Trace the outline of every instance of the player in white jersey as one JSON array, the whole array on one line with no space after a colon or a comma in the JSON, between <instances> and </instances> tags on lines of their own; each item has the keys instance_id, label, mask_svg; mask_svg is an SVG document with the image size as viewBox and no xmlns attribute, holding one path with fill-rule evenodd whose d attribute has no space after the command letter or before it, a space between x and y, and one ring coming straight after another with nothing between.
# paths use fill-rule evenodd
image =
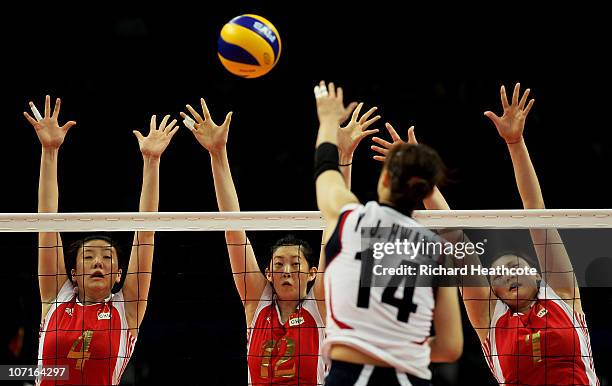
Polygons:
<instances>
[{"instance_id":1,"label":"player in white jersey","mask_svg":"<svg viewBox=\"0 0 612 386\"><path fill-rule=\"evenodd\" d=\"M130 258L127 275L122 289L117 293L112 293L113 286L120 282L122 273L120 268L117 248L108 237L98 235L90 236L74 244L68 256L68 275L60 233L44 232L39 234L38 276L42 306L40 340L38 356L39 365L68 365L69 380L39 379L38 384L94 384L103 385L118 384L132 352L140 325L145 313L150 284L153 255L154 232L136 232ZM58 210L59 192L57 178L58 153L67 132L76 122L70 121L61 127L58 122L61 101L58 97L52 113L50 97L46 97L43 117L31 101L30 105L35 118L24 112L26 118L34 128L42 147L39 186L38 212L55 214ZM142 190L140 200L140 211L157 211L159 198L159 165L161 156L176 132L176 119L168 124L169 116L164 117L158 129L154 115L151 119L149 134L145 137L139 132L135 131L144 162ZM83 189L113 189L103 174L98 175L93 173L84 177Z\"/></svg>"},{"instance_id":2,"label":"player in white jersey","mask_svg":"<svg viewBox=\"0 0 612 386\"><path fill-rule=\"evenodd\" d=\"M271 248L271 257L262 274L253 249L244 231L229 231L225 232L227 247L235 284L244 306L247 328L247 354L249 385L322 385L326 367L320 354L324 333L325 310L323 280L315 280L318 270L323 271L325 264L322 252L319 262L312 258L312 252L307 243L294 237L284 237ZM220 126L214 123L204 99L201 99L202 115L187 105L190 116L185 113L181 115L199 143L209 152L218 206L220 211L241 211L231 172L226 147L231 119L231 113L227 114L224 122ZM365 129L380 117L368 118L376 109L371 109L359 123L353 118L341 131L345 178L350 179L350 167L353 151L364 137L378 131ZM342 115L348 117L357 104L350 104L346 109L341 102ZM282 180L278 185L284 189Z\"/></svg>"},{"instance_id":3,"label":"player in white jersey","mask_svg":"<svg viewBox=\"0 0 612 386\"><path fill-rule=\"evenodd\" d=\"M556 229L531 229L530 232L540 267L546 267L545 271L536 275L491 275L490 282L480 286L466 286L461 290L469 319L479 338L486 361L493 375L500 384L555 385L598 385L591 349L590 338L572 265L560 234ZM484 113L494 124L507 145L513 164L517 186L525 209L545 209L544 202L537 176L529 155L523 136L525 121L534 103L533 98L528 102L529 88L520 96L520 84L516 83L510 103L503 85L499 91L504 115L500 117L489 111ZM491 267L504 266L525 268L538 267L530 259L513 253L496 256L491 263ZM379 138L372 139L380 145L372 148L381 154L373 158L382 161L392 146L403 142L392 126L387 125L393 144ZM433 199L424 201L425 208L435 210L450 210L449 205L437 189ZM408 143L417 144L413 128L409 128ZM481 264L476 255L471 264Z\"/></svg>"},{"instance_id":4,"label":"player in white jersey","mask_svg":"<svg viewBox=\"0 0 612 386\"><path fill-rule=\"evenodd\" d=\"M379 227L380 231L412 233L409 237L434 238L433 234L420 226L410 216L414 208L424 199L431 195L435 186L443 176L443 165L436 151L421 145L402 145L393 147L389 153L378 182L379 202L360 203L344 182L338 168L337 132L341 115L334 87L321 82L315 89L318 116L320 121L315 158L315 174L318 206L325 218L327 229L333 230L326 247L327 271L325 275L327 311L327 336L324 346L324 355L333 362L325 385L427 385L431 377L428 367L430 361L454 361L461 355L463 342L457 288L441 287L435 291L431 286L419 286L400 280L391 279L385 288L372 286L365 282L373 273L369 253L362 249L362 230ZM432 320L436 333L436 337L429 337ZM427 261L427 256L420 256L416 260ZM390 234L384 234L388 238L397 236ZM359 114L360 104L354 113Z\"/></svg>"}]
</instances>

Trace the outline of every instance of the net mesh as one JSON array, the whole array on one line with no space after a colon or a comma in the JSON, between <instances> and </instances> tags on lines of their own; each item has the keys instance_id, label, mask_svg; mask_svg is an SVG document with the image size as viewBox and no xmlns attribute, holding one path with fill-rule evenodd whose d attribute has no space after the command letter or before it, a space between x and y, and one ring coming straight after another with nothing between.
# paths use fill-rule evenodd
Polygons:
<instances>
[{"instance_id":1,"label":"net mesh","mask_svg":"<svg viewBox=\"0 0 612 386\"><path fill-rule=\"evenodd\" d=\"M46 364L69 365L77 384L97 384L98 378L89 379L85 368L96 369L112 382L134 385L162 384L168 381L185 384L245 384L252 374L251 384L312 384L308 377L316 373L320 355L318 337L324 333L324 321L316 318L326 299L314 295L313 285L322 280L322 270L308 277L308 269L318 261L324 222L319 212L246 212L238 213L124 213L0 214L0 251L7 261L2 280L9 308L25 331L23 357L33 364L44 356ZM460 283L466 346L458 363L433 365L434 384L526 384L522 374L538 372L542 384L591 384L599 380L590 378L584 383L576 372L610 360L612 328L605 315L612 298L608 275L612 268L606 242L612 234L612 210L506 210L502 211L415 211L415 219L431 229L459 229L473 241L487 239L491 250L479 255L482 266L489 266L493 257L505 250L512 250L513 256L532 256L546 285L554 282L555 276L570 274L575 283L569 291L553 291L542 285L543 308L511 318L499 315L493 292L487 286L487 298L469 296L479 287ZM300 260L295 268L275 267L272 247L289 233L314 247L307 266ZM78 259L86 266L85 252L91 253L93 259L110 259L103 273L116 280L112 296L101 298L89 280L107 283L93 276L87 277ZM484 303L494 320L486 326L471 320L465 310L478 303ZM288 293L305 293L293 299L281 296L283 275L297 274ZM565 248L573 265L567 270L549 258ZM41 299L42 281L52 279L57 297ZM108 244L93 245L79 241L92 234L107 236ZM61 232L61 237L43 245L38 237L39 232ZM249 240L226 237L223 231L248 230ZM53 259L55 272L41 271L40 258ZM607 369L598 365L597 375L602 382L610 378ZM142 267L154 244L153 263L149 268ZM308 246L297 245L297 255L304 255ZM81 281L82 292L75 290L72 280ZM131 279L133 291L126 295L126 282ZM154 242L144 237L150 231L156 231ZM279 244L290 248L281 251L291 258L291 244ZM571 324L558 323L565 314ZM539 238L532 238L530 231L540 231ZM586 315L575 311L577 302ZM252 252L256 265L248 263ZM150 289L140 285L151 280ZM564 374L565 383L559 381L559 374ZM46 317L41 321L41 306ZM522 382L508 381L509 376ZM558 363L566 364L561 372Z\"/></svg>"}]
</instances>

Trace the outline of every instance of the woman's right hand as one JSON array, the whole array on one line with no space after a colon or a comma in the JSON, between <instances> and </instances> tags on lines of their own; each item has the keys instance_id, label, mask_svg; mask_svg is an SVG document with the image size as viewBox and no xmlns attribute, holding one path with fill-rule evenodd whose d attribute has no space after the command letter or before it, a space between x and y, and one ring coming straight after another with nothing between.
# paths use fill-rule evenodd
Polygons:
<instances>
[{"instance_id":1,"label":"woman's right hand","mask_svg":"<svg viewBox=\"0 0 612 386\"><path fill-rule=\"evenodd\" d=\"M179 114L184 120L185 126L191 130L198 142L212 154L221 151L226 145L228 138L229 127L231 122L232 112L227 113L225 120L220 126L214 123L206 104L205 100L201 98L201 105L204 118L194 109L189 105L185 106L193 118L183 112Z\"/></svg>"},{"instance_id":2,"label":"woman's right hand","mask_svg":"<svg viewBox=\"0 0 612 386\"><path fill-rule=\"evenodd\" d=\"M373 137L372 140L380 146L372 145L371 149L380 154L372 157L378 161L384 162L389 149L393 146L398 143L405 143L390 123L386 123L385 126L390 134L393 141L392 143L385 140L379 137ZM414 126L411 126L408 130L408 139L407 143L412 144L418 144L414 132Z\"/></svg>"},{"instance_id":3,"label":"woman's right hand","mask_svg":"<svg viewBox=\"0 0 612 386\"><path fill-rule=\"evenodd\" d=\"M74 121L68 121L62 126L59 125L58 118L60 110L61 101L58 97L51 115L50 97L48 94L45 99L45 104L44 115L41 120L38 121L30 116L27 112L22 113L34 128L41 144L43 148L52 149L58 149L62 144L69 129L77 123ZM29 101L30 108L35 108L33 102Z\"/></svg>"},{"instance_id":4,"label":"woman's right hand","mask_svg":"<svg viewBox=\"0 0 612 386\"><path fill-rule=\"evenodd\" d=\"M500 136L504 139L507 144L515 144L522 141L524 128L526 119L535 101L533 98L527 104L530 88L525 91L519 101L520 91L520 83L517 83L514 88L512 98L512 103L508 103L505 87L502 85L500 89L500 94L503 111L503 115L501 117L490 111L487 111L483 114L490 119L496 127Z\"/></svg>"}]
</instances>

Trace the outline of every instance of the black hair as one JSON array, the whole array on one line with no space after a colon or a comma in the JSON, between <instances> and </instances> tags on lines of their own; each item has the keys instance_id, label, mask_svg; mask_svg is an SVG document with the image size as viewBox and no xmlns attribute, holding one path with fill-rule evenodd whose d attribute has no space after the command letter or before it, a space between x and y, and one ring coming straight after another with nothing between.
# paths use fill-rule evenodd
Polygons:
<instances>
[{"instance_id":1,"label":"black hair","mask_svg":"<svg viewBox=\"0 0 612 386\"><path fill-rule=\"evenodd\" d=\"M532 258L530 256L518 251L514 250L505 250L505 251L498 253L490 260L489 264L489 268L493 266L493 263L499 259L504 256L515 256L523 259L528 263L530 267L535 268L538 272L538 274L542 274L538 263Z\"/></svg>"},{"instance_id":2,"label":"black hair","mask_svg":"<svg viewBox=\"0 0 612 386\"><path fill-rule=\"evenodd\" d=\"M66 272L68 278L72 283L73 279L71 272L72 269L76 269L76 259L80 250L82 250L85 244L90 241L99 240L106 242L116 251L118 262L118 268L123 268L121 283L115 283L112 290L112 294L118 292L122 286L127 272L124 266L125 264L123 260L123 253L117 241L108 236L101 234L95 234L93 235L89 235L74 242L67 248L65 260Z\"/></svg>"},{"instance_id":3,"label":"black hair","mask_svg":"<svg viewBox=\"0 0 612 386\"><path fill-rule=\"evenodd\" d=\"M276 243L271 247L270 252L270 258L267 262L266 267L269 267L272 257L277 249L284 246L298 246L300 250L305 258L308 264L308 269L318 266L318 261L313 255L313 251L310 245L307 241L300 239L296 238L293 234L290 234L276 241Z\"/></svg>"},{"instance_id":4,"label":"black hair","mask_svg":"<svg viewBox=\"0 0 612 386\"><path fill-rule=\"evenodd\" d=\"M441 184L445 177L445 167L437 152L428 146L420 144L412 144L404 143L393 146L387 155L385 161L385 167L391 180L391 191L390 200L397 209L410 216L413 210L433 191L434 187Z\"/></svg>"},{"instance_id":5,"label":"black hair","mask_svg":"<svg viewBox=\"0 0 612 386\"><path fill-rule=\"evenodd\" d=\"M540 276L540 279L536 280L536 287L539 289L542 281L542 276L539 264L535 261L529 256L521 252L513 250L508 250L501 253L496 254L491 260L488 267L492 267L493 263L499 259L504 256L514 256L520 258L524 260L528 263L531 268L536 268L537 272ZM495 291L492 286L491 289L496 295Z\"/></svg>"}]
</instances>

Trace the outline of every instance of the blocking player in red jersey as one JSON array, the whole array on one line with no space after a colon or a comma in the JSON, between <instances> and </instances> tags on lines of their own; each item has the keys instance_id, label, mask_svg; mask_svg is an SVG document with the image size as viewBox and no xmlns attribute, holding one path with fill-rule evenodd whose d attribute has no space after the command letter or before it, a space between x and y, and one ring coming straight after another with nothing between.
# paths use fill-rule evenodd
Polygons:
<instances>
[{"instance_id":1,"label":"blocking player in red jersey","mask_svg":"<svg viewBox=\"0 0 612 386\"><path fill-rule=\"evenodd\" d=\"M598 385L592 357L589 334L581 304L580 294L573 268L562 239L556 229L529 229L538 258L539 266L544 272L535 276L491 276L490 287L464 287L462 291L464 302L469 318L479 337L486 361L499 384L558 385ZM523 136L525 120L534 103L533 99L528 102L529 89L520 97L520 84L515 84L511 104L508 100L504 86L500 90L503 113L500 117L489 111L484 113L494 124L507 145L512 161L517 186L525 209L545 209L544 202L537 176L529 155ZM492 263L492 267L500 266L526 268L533 266L527 258L513 254L498 256ZM379 138L372 138L382 147L374 146L373 149L382 155L374 157L381 161L392 144ZM440 193L437 200L425 202L426 208L448 210L449 206ZM388 126L394 143L402 141L392 127ZM412 127L409 131L409 142L417 142Z\"/></svg>"},{"instance_id":2,"label":"blocking player in red jersey","mask_svg":"<svg viewBox=\"0 0 612 386\"><path fill-rule=\"evenodd\" d=\"M131 356L140 326L146 310L152 270L154 232L135 232L127 274L123 287L118 292L112 293L113 286L120 282L122 274L119 263L118 250L109 237L98 235L93 235L75 243L68 253L71 270L67 276L61 234L52 232L40 232L39 237L38 277L42 304L41 325L38 358L39 366L67 366L69 380L37 379L37 384L115 385L119 383L123 372ZM57 172L59 150L69 129L76 124L73 120L61 126L58 121L61 101L58 97L52 112L50 96L46 96L43 116L30 104L37 119L24 112L26 118L34 128L42 147L39 186L38 213L57 213L59 196ZM168 124L169 116L165 116L160 125L156 126L156 117L152 115L149 133L146 137L134 130L144 161L142 190L140 200L140 211L157 211L159 198L159 169L160 157L176 132L176 119ZM88 177L82 184L90 189L108 189L108 180Z\"/></svg>"},{"instance_id":3,"label":"blocking player in red jersey","mask_svg":"<svg viewBox=\"0 0 612 386\"><path fill-rule=\"evenodd\" d=\"M415 239L436 238L434 234L411 218L412 211L419 202L432 194L435 186L443 177L444 165L435 151L422 145L398 145L392 149L380 175L377 189L379 201L370 201L362 206L343 180L338 169L338 147L341 142L337 132L338 120L341 116L334 85L322 82L314 88L320 125L315 156L315 170L317 201L329 231L326 248L327 268L325 283L327 310L327 323L324 355L332 361L325 385L333 386L356 385L372 386L429 385L431 377L429 362L455 361L461 354L463 340L457 289L450 287L434 288L435 283L428 281L416 286L403 276L389 278L384 287L365 284L372 276L374 263L363 243L365 231L371 235L380 231L380 239L390 240L394 237L389 230L402 228ZM424 264L438 264L437 258L418 254L413 257ZM429 337L432 323L436 330L436 337ZM389 256L390 261L398 256Z\"/></svg>"},{"instance_id":4,"label":"blocking player in red jersey","mask_svg":"<svg viewBox=\"0 0 612 386\"><path fill-rule=\"evenodd\" d=\"M225 235L230 262L236 287L244 306L248 335L247 352L249 385L319 385L323 383L325 367L320 352L324 331L325 310L323 280L315 280L317 273L324 271L324 259L312 259L312 251L306 242L291 236L281 239L272 247L270 259L263 274L259 267L252 247L244 231L226 231ZM181 112L186 126L190 129L198 141L210 154L218 207L220 211L240 211L238 198L231 174L226 147L232 113L228 113L223 123L219 126L214 123L204 99L201 99L203 117L187 104L187 108L193 118ZM350 168L353 152L362 138L377 131L365 129L380 117L368 118L376 109L372 109L359 120L352 119L343 129L344 146L342 156L346 178L350 179ZM342 108L345 118L353 111L356 103ZM293 189L293 182L288 182L284 189ZM314 282L310 289L308 284Z\"/></svg>"}]
</instances>

